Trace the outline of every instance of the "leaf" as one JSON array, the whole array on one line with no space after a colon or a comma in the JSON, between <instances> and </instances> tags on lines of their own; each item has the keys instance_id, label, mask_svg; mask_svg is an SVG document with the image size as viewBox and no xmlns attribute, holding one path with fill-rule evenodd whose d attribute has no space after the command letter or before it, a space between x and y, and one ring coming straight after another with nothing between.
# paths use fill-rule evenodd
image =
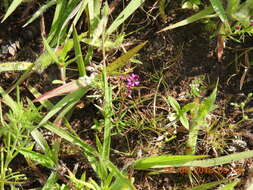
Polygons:
<instances>
[{"instance_id":1,"label":"leaf","mask_svg":"<svg viewBox=\"0 0 253 190\"><path fill-rule=\"evenodd\" d=\"M233 18L240 22L242 24L246 27L248 27L250 24L250 19L252 15L253 3L253 1L251 0L247 0L247 1L241 4L239 8L239 10L238 10L233 14Z\"/></svg>"},{"instance_id":2,"label":"leaf","mask_svg":"<svg viewBox=\"0 0 253 190\"><path fill-rule=\"evenodd\" d=\"M106 164L108 168L113 174L115 177L116 178L114 183L111 186L111 190L136 190L136 189L130 180L123 174L122 173L113 163L108 160L107 162L106 160Z\"/></svg>"},{"instance_id":3,"label":"leaf","mask_svg":"<svg viewBox=\"0 0 253 190\"><path fill-rule=\"evenodd\" d=\"M47 124L43 126L45 127L45 128L59 136L64 139L75 145L76 145L83 149L88 156L91 156L91 158L97 157L98 155L97 151L93 148L78 137L71 134L65 130L51 124Z\"/></svg>"},{"instance_id":4,"label":"leaf","mask_svg":"<svg viewBox=\"0 0 253 190\"><path fill-rule=\"evenodd\" d=\"M216 98L217 90L217 84L213 91L211 95L202 102L200 106L196 120L199 120L196 122L200 122L199 121L204 119L211 110L213 109Z\"/></svg>"},{"instance_id":5,"label":"leaf","mask_svg":"<svg viewBox=\"0 0 253 190\"><path fill-rule=\"evenodd\" d=\"M109 160L110 151L111 139L111 134L112 122L111 124L112 116L112 88L109 86L106 73L106 68L103 73L104 94L104 105L103 109L104 121L104 137L102 153L102 159L105 160Z\"/></svg>"},{"instance_id":6,"label":"leaf","mask_svg":"<svg viewBox=\"0 0 253 190\"><path fill-rule=\"evenodd\" d=\"M34 102L43 101L56 96L68 94L73 92L81 88L82 87L78 82L78 80L74 80L74 81L64 84L43 94L34 100Z\"/></svg>"},{"instance_id":7,"label":"leaf","mask_svg":"<svg viewBox=\"0 0 253 190\"><path fill-rule=\"evenodd\" d=\"M16 102L6 93L2 87L0 87L0 93L2 96L5 104L9 106L14 113L19 111L19 107L20 108L17 102Z\"/></svg>"},{"instance_id":8,"label":"leaf","mask_svg":"<svg viewBox=\"0 0 253 190\"><path fill-rule=\"evenodd\" d=\"M127 6L118 16L113 22L107 30L106 33L106 35L109 35L115 31L118 27L120 25L137 9L140 7L145 0L132 0Z\"/></svg>"},{"instance_id":9,"label":"leaf","mask_svg":"<svg viewBox=\"0 0 253 190\"><path fill-rule=\"evenodd\" d=\"M189 123L186 113L184 113L180 115L179 118L180 121L183 126L188 130L189 130Z\"/></svg>"},{"instance_id":10,"label":"leaf","mask_svg":"<svg viewBox=\"0 0 253 190\"><path fill-rule=\"evenodd\" d=\"M226 180L222 180L208 183L196 186L192 188L186 190L207 190L212 188L223 183L228 181L228 179L224 179Z\"/></svg>"},{"instance_id":11,"label":"leaf","mask_svg":"<svg viewBox=\"0 0 253 190\"><path fill-rule=\"evenodd\" d=\"M80 44L80 41L79 41L77 32L74 26L73 25L73 30L74 30L73 34L74 48L75 52L75 56L77 57L76 61L78 66L79 76L80 77L82 77L86 75L86 72L83 58Z\"/></svg>"},{"instance_id":12,"label":"leaf","mask_svg":"<svg viewBox=\"0 0 253 190\"><path fill-rule=\"evenodd\" d=\"M119 68L123 66L124 66L125 63L131 58L141 49L142 49L147 42L148 41L146 41L142 43L126 52L125 54L118 58L109 65L107 66L106 71L110 74L115 71Z\"/></svg>"},{"instance_id":13,"label":"leaf","mask_svg":"<svg viewBox=\"0 0 253 190\"><path fill-rule=\"evenodd\" d=\"M43 187L42 190L51 190L54 185L55 185L58 179L58 173L54 171L52 171L46 182Z\"/></svg>"},{"instance_id":14,"label":"leaf","mask_svg":"<svg viewBox=\"0 0 253 190\"><path fill-rule=\"evenodd\" d=\"M190 161L206 157L205 155L167 155L163 155L161 156L156 156L144 158L137 160L136 160L133 164L134 169L140 169L157 168L162 168L172 166L182 166L186 164Z\"/></svg>"},{"instance_id":15,"label":"leaf","mask_svg":"<svg viewBox=\"0 0 253 190\"><path fill-rule=\"evenodd\" d=\"M106 2L105 4L102 11L102 17L99 21L92 33L92 39L91 44L94 44L94 42L99 41L101 42L101 44L100 48L102 48L103 42L102 44L101 39L99 39L102 35L103 34L104 34L108 19L108 5Z\"/></svg>"},{"instance_id":16,"label":"leaf","mask_svg":"<svg viewBox=\"0 0 253 190\"><path fill-rule=\"evenodd\" d=\"M0 63L0 72L11 71L19 71L26 70L34 64L35 63L29 62L20 62L16 61L18 62L14 61L16 62L6 62Z\"/></svg>"},{"instance_id":17,"label":"leaf","mask_svg":"<svg viewBox=\"0 0 253 190\"><path fill-rule=\"evenodd\" d=\"M227 30L230 32L231 32L231 30L228 19L222 4L221 0L210 0L211 3L214 10L218 15L221 20L225 25Z\"/></svg>"},{"instance_id":18,"label":"leaf","mask_svg":"<svg viewBox=\"0 0 253 190\"><path fill-rule=\"evenodd\" d=\"M166 8L167 6L170 2L170 0L169 1L165 0L159 0L159 11L161 18L162 18L164 23L166 22L166 17L167 19L166 12Z\"/></svg>"},{"instance_id":19,"label":"leaf","mask_svg":"<svg viewBox=\"0 0 253 190\"><path fill-rule=\"evenodd\" d=\"M220 165L227 164L244 159L247 159L253 157L253 151L246 151L244 152L236 153L228 155L215 158L208 159L204 160L199 160L188 162L180 166L200 167L210 167Z\"/></svg>"},{"instance_id":20,"label":"leaf","mask_svg":"<svg viewBox=\"0 0 253 190\"><path fill-rule=\"evenodd\" d=\"M64 107L67 105L72 103L75 102L77 103L82 96L87 92L87 89L81 88L74 92L70 94L69 94L59 101L47 114L40 122L38 126L39 127L43 125L52 117L59 111Z\"/></svg>"},{"instance_id":21,"label":"leaf","mask_svg":"<svg viewBox=\"0 0 253 190\"><path fill-rule=\"evenodd\" d=\"M44 37L42 37L43 41L43 43L47 51L53 60L55 62L59 64L60 64L60 61L59 61L57 56L53 50L52 50L47 41Z\"/></svg>"},{"instance_id":22,"label":"leaf","mask_svg":"<svg viewBox=\"0 0 253 190\"><path fill-rule=\"evenodd\" d=\"M166 27L158 32L158 33L173 29L179 27L184 26L197 21L204 18L209 15L213 13L214 11L212 7L210 6L200 11L194 15L185 19L181 21Z\"/></svg>"},{"instance_id":23,"label":"leaf","mask_svg":"<svg viewBox=\"0 0 253 190\"><path fill-rule=\"evenodd\" d=\"M234 190L234 187L238 184L240 180L238 179L235 180L235 181L225 185L226 186L224 186L218 189L221 190Z\"/></svg>"},{"instance_id":24,"label":"leaf","mask_svg":"<svg viewBox=\"0 0 253 190\"><path fill-rule=\"evenodd\" d=\"M51 150L49 146L41 133L36 129L34 129L31 133L31 135L36 142L46 155L51 155Z\"/></svg>"},{"instance_id":25,"label":"leaf","mask_svg":"<svg viewBox=\"0 0 253 190\"><path fill-rule=\"evenodd\" d=\"M240 0L229 0L228 2L227 0L227 5L226 12L229 18L232 19L233 14L238 10L240 2Z\"/></svg>"},{"instance_id":26,"label":"leaf","mask_svg":"<svg viewBox=\"0 0 253 190\"><path fill-rule=\"evenodd\" d=\"M100 19L99 18L100 15L101 1L95 0L93 1L88 1L88 9L87 13L89 16L89 24L90 26L89 31L91 34L92 35L94 31L97 27L97 25Z\"/></svg>"},{"instance_id":27,"label":"leaf","mask_svg":"<svg viewBox=\"0 0 253 190\"><path fill-rule=\"evenodd\" d=\"M22 149L18 151L23 154L26 158L28 158L37 162L43 166L50 168L54 168L55 164L53 160L49 159L51 158L47 156L39 153L24 149Z\"/></svg>"},{"instance_id":28,"label":"leaf","mask_svg":"<svg viewBox=\"0 0 253 190\"><path fill-rule=\"evenodd\" d=\"M3 19L2 19L1 23L5 21L15 10L22 2L22 0L13 0L6 13Z\"/></svg>"},{"instance_id":29,"label":"leaf","mask_svg":"<svg viewBox=\"0 0 253 190\"><path fill-rule=\"evenodd\" d=\"M181 111L182 113L186 113L186 112L190 111L196 107L196 102L193 102L189 103L182 107Z\"/></svg>"},{"instance_id":30,"label":"leaf","mask_svg":"<svg viewBox=\"0 0 253 190\"><path fill-rule=\"evenodd\" d=\"M170 96L169 95L168 100L169 104L171 105L178 115L180 113L181 109L180 105L179 104L176 100L176 99Z\"/></svg>"},{"instance_id":31,"label":"leaf","mask_svg":"<svg viewBox=\"0 0 253 190\"><path fill-rule=\"evenodd\" d=\"M40 9L36 11L32 16L25 24L23 27L27 26L29 24L39 17L40 16L45 12L46 12L47 9L51 7L57 3L57 0L52 0L48 2L44 5L39 8Z\"/></svg>"}]
</instances>

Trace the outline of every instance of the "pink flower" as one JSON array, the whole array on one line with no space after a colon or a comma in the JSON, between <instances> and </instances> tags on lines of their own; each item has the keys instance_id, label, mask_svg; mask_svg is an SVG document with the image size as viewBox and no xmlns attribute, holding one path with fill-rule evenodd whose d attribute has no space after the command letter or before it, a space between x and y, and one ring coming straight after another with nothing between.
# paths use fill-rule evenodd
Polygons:
<instances>
[{"instance_id":1,"label":"pink flower","mask_svg":"<svg viewBox=\"0 0 253 190\"><path fill-rule=\"evenodd\" d=\"M132 74L126 78L122 79L125 81L126 81L126 85L127 91L126 96L130 98L131 98L132 90L133 87L140 85L139 77L140 79L139 75L135 74Z\"/></svg>"},{"instance_id":2,"label":"pink flower","mask_svg":"<svg viewBox=\"0 0 253 190\"><path fill-rule=\"evenodd\" d=\"M250 25L253 26L253 20L250 20Z\"/></svg>"}]
</instances>

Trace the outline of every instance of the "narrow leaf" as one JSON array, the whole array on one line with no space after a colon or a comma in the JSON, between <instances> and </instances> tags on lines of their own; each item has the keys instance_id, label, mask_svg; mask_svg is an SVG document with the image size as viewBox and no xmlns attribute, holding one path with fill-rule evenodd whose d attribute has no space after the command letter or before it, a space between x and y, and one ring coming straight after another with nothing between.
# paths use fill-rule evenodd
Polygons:
<instances>
[{"instance_id":1,"label":"narrow leaf","mask_svg":"<svg viewBox=\"0 0 253 190\"><path fill-rule=\"evenodd\" d=\"M55 164L48 156L35 152L24 149L22 149L18 151L23 154L26 157L37 162L42 165L49 168L53 168L55 165Z\"/></svg>"},{"instance_id":2,"label":"narrow leaf","mask_svg":"<svg viewBox=\"0 0 253 190\"><path fill-rule=\"evenodd\" d=\"M190 161L206 157L205 155L197 155L199 156L191 155L163 155L161 156L156 156L145 158L140 159L136 161L133 163L133 167L136 169L140 169L157 168L161 168L171 166L182 166Z\"/></svg>"},{"instance_id":3,"label":"narrow leaf","mask_svg":"<svg viewBox=\"0 0 253 190\"><path fill-rule=\"evenodd\" d=\"M225 185L226 186L224 186L218 189L221 190L234 190L235 187L239 182L241 180L237 179L235 181Z\"/></svg>"},{"instance_id":4,"label":"narrow leaf","mask_svg":"<svg viewBox=\"0 0 253 190\"><path fill-rule=\"evenodd\" d=\"M192 161L187 163L183 164L183 166L200 167L208 167L220 165L226 164L230 164L229 163L241 160L246 159L253 157L253 151L244 151L246 152L236 153L232 154L216 158L214 158L203 160Z\"/></svg>"},{"instance_id":5,"label":"narrow leaf","mask_svg":"<svg viewBox=\"0 0 253 190\"><path fill-rule=\"evenodd\" d=\"M147 42L148 41L146 41L142 43L126 52L124 55L118 58L113 62L109 65L108 64L106 71L110 74L115 71L119 68L123 66L124 66L125 63L131 58L141 49L142 49Z\"/></svg>"},{"instance_id":6,"label":"narrow leaf","mask_svg":"<svg viewBox=\"0 0 253 190\"><path fill-rule=\"evenodd\" d=\"M33 65L33 63L31 62L2 62L4 63L0 63L0 72L11 71L18 71L27 70L29 67Z\"/></svg>"},{"instance_id":7,"label":"narrow leaf","mask_svg":"<svg viewBox=\"0 0 253 190\"><path fill-rule=\"evenodd\" d=\"M181 109L179 104L176 100L176 99L170 96L168 98L168 102L173 108L176 112L178 115Z\"/></svg>"},{"instance_id":8,"label":"narrow leaf","mask_svg":"<svg viewBox=\"0 0 253 190\"><path fill-rule=\"evenodd\" d=\"M212 7L210 6L200 11L194 15L185 19L181 21L166 27L158 32L159 34L159 32L163 32L169 30L179 27L184 26L197 21L204 18L209 15L213 13L214 11Z\"/></svg>"},{"instance_id":9,"label":"narrow leaf","mask_svg":"<svg viewBox=\"0 0 253 190\"><path fill-rule=\"evenodd\" d=\"M39 8L40 9L36 11L32 16L26 23L23 27L27 26L29 24L39 17L40 16L45 12L46 12L47 9L51 7L57 3L57 0L52 0L48 2L44 5Z\"/></svg>"},{"instance_id":10,"label":"narrow leaf","mask_svg":"<svg viewBox=\"0 0 253 190\"><path fill-rule=\"evenodd\" d=\"M211 3L214 10L218 15L221 20L225 25L229 32L230 31L231 31L229 24L228 19L222 4L221 0L210 0Z\"/></svg>"},{"instance_id":11,"label":"narrow leaf","mask_svg":"<svg viewBox=\"0 0 253 190\"><path fill-rule=\"evenodd\" d=\"M58 179L58 173L54 171L53 171L48 178L46 182L43 186L42 190L51 190L52 188L56 183Z\"/></svg>"},{"instance_id":12,"label":"narrow leaf","mask_svg":"<svg viewBox=\"0 0 253 190\"><path fill-rule=\"evenodd\" d=\"M47 114L41 121L38 126L39 127L43 125L52 117L64 107L69 104L75 102L77 103L82 96L87 92L87 90L83 88L81 88L74 92L70 94L69 94L59 101Z\"/></svg>"},{"instance_id":13,"label":"narrow leaf","mask_svg":"<svg viewBox=\"0 0 253 190\"><path fill-rule=\"evenodd\" d=\"M58 59L58 58L53 50L52 50L47 41L44 37L42 37L44 45L47 51L51 57L56 63L60 63Z\"/></svg>"},{"instance_id":14,"label":"narrow leaf","mask_svg":"<svg viewBox=\"0 0 253 190\"><path fill-rule=\"evenodd\" d=\"M52 154L51 153L51 151L49 145L48 145L46 140L44 138L42 134L36 129L34 129L31 133L31 134L33 138L44 152L48 155Z\"/></svg>"},{"instance_id":15,"label":"narrow leaf","mask_svg":"<svg viewBox=\"0 0 253 190\"><path fill-rule=\"evenodd\" d=\"M74 26L73 27L74 33L73 37L74 35L73 41L74 39L74 43L75 55L77 57L76 61L78 66L79 76L82 77L86 75L85 67L83 58L81 49L80 45L80 41L79 41L77 32Z\"/></svg>"},{"instance_id":16,"label":"narrow leaf","mask_svg":"<svg viewBox=\"0 0 253 190\"><path fill-rule=\"evenodd\" d=\"M93 157L98 155L97 151L94 149L89 145L84 142L78 137L71 134L65 130L53 125L48 124L43 126L49 130L66 140L78 146L84 150L86 154L91 156Z\"/></svg>"},{"instance_id":17,"label":"narrow leaf","mask_svg":"<svg viewBox=\"0 0 253 190\"><path fill-rule=\"evenodd\" d=\"M13 0L6 13L4 17L1 22L4 22L15 10L22 2L22 0Z\"/></svg>"},{"instance_id":18,"label":"narrow leaf","mask_svg":"<svg viewBox=\"0 0 253 190\"><path fill-rule=\"evenodd\" d=\"M196 186L192 188L186 190L207 190L212 188L212 189L216 186L228 181L227 178L226 180L222 180L208 183Z\"/></svg>"},{"instance_id":19,"label":"narrow leaf","mask_svg":"<svg viewBox=\"0 0 253 190\"><path fill-rule=\"evenodd\" d=\"M106 32L107 35L109 35L115 31L118 27L120 25L131 15L132 15L134 11L140 7L145 0L132 0L127 6L118 16L113 22L110 26Z\"/></svg>"}]
</instances>

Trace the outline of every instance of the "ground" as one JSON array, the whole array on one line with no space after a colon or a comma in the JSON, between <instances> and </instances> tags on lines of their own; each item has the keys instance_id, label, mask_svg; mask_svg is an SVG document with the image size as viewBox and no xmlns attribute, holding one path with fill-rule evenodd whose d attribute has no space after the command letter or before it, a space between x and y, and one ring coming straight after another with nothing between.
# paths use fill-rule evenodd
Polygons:
<instances>
[{"instance_id":1,"label":"ground","mask_svg":"<svg viewBox=\"0 0 253 190\"><path fill-rule=\"evenodd\" d=\"M253 149L252 120L242 121L242 109L231 105L231 103L240 103L247 100L248 94L252 92L252 71L250 67L243 79L243 75L245 71L243 59L236 57L252 46L252 38L246 37L245 42L240 44L231 40L227 42L222 61L218 63L216 53L216 37L210 38L212 31L207 30L204 23L195 23L170 31L156 33L171 22L175 22L192 13L188 11L168 12L169 18L167 23L163 23L160 17L155 18L147 16L142 10L138 10L130 25L126 26L126 31L131 31L141 24L144 28L127 37L126 42L148 41L147 45L142 49L136 58L143 63L135 65L134 73L140 74L141 87L134 91L133 98L119 102L115 101L115 114L126 113L120 122L116 116L114 132L112 139L112 148L111 159L120 168L125 167L131 161L141 157L165 154L182 155L186 150L187 130L181 126L174 127L169 125L168 115L172 111L162 97L172 96L182 105L194 101L200 101L211 94L218 80L218 92L216 102L216 108L210 117L212 129L202 129L199 135L197 154L205 154L215 158L229 153L245 151ZM33 27L38 27L38 22L33 23L27 28L22 29L22 24L17 21L21 8L9 19L0 25L0 61L26 60L34 61L43 50L40 35ZM148 171L132 171L136 187L141 190L148 189L183 189L191 186L188 176L179 172L165 173L157 175L149 175ZM103 135L90 127L94 126L94 121L103 118L93 102L84 97L71 116L70 123L82 139L92 145L95 141L94 131L101 136ZM20 86L23 98L27 97L34 99L27 89L29 83L42 93L56 87L50 82L60 77L54 74L58 71L56 66L51 66L42 73L33 73L29 79ZM67 142L63 142L60 159L71 171L79 163L77 176L86 171L88 175L98 180L78 148L70 146ZM30 181L22 185L22 189L29 189L41 186L39 178L46 178L49 174L49 170L38 165L37 170L32 170L20 154L11 163L12 168L27 175ZM236 189L245 189L253 174L251 170L252 164L252 158L236 164L241 166L246 170L236 175L242 180ZM1 72L0 87L8 89L19 76L20 72ZM201 184L229 177L224 174L203 175L196 173L193 185ZM20 41L20 47L12 54L3 52L3 47L16 41ZM252 118L252 102L249 98L243 111L248 118ZM192 94L194 84L199 86L202 97L197 99ZM152 5L146 4L143 9L147 9ZM48 140L56 137L49 134ZM158 12L151 12L155 16Z\"/></svg>"}]
</instances>

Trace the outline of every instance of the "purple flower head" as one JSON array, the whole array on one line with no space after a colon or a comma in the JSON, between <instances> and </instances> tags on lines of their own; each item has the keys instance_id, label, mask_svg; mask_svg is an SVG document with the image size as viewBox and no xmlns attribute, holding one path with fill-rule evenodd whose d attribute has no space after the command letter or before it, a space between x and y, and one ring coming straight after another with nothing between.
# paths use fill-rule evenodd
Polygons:
<instances>
[{"instance_id":1,"label":"purple flower head","mask_svg":"<svg viewBox=\"0 0 253 190\"><path fill-rule=\"evenodd\" d=\"M250 20L250 25L253 26L253 20Z\"/></svg>"},{"instance_id":2,"label":"purple flower head","mask_svg":"<svg viewBox=\"0 0 253 190\"><path fill-rule=\"evenodd\" d=\"M130 97L131 99L132 89L134 87L140 85L139 77L140 79L139 75L135 74L133 74L129 75L126 79L125 77L127 92L127 97Z\"/></svg>"}]
</instances>

